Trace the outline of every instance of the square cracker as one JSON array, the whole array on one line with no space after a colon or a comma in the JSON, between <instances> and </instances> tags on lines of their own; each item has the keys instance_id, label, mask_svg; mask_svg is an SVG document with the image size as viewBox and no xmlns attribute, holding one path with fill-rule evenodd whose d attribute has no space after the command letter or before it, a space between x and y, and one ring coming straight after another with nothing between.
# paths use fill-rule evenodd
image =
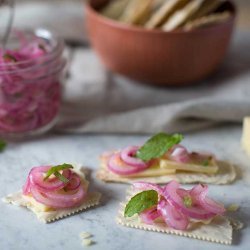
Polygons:
<instances>
[{"instance_id":1,"label":"square cracker","mask_svg":"<svg viewBox=\"0 0 250 250\"><path fill-rule=\"evenodd\" d=\"M232 237L233 229L229 221L226 217L220 216L215 217L209 224L199 223L193 223L187 231L176 230L168 227L164 222L156 222L152 225L147 224L142 222L137 214L131 217L124 217L123 215L126 204L122 203L117 218L117 223L127 227L135 228L140 229L147 231L152 231L181 236L212 242L229 245L232 244ZM127 198L127 202L131 197L131 196Z\"/></svg>"},{"instance_id":2,"label":"square cracker","mask_svg":"<svg viewBox=\"0 0 250 250\"><path fill-rule=\"evenodd\" d=\"M26 196L22 194L22 190L17 192L12 194L10 194L3 198L3 202L11 204L18 206L25 207L32 211L37 217L39 221L46 223L54 222L55 221L82 211L94 206L98 205L101 197L101 194L97 192L88 192L84 200L81 205L77 206L77 207L45 211L38 211L34 205L34 203L39 203L37 202L31 197ZM81 178L85 179L85 176L83 172L84 171L80 166L74 165L74 171L78 173L81 177Z\"/></svg>"},{"instance_id":3,"label":"square cracker","mask_svg":"<svg viewBox=\"0 0 250 250\"><path fill-rule=\"evenodd\" d=\"M18 192L14 193L7 196L3 198L3 201L7 203L19 206L25 207L32 211L37 217L41 222L48 223L70 216L74 214L82 211L94 206L98 205L100 200L101 194L97 192L88 193L84 201L81 205L77 207L64 209L47 211L37 211L32 203L31 203L29 197L28 199L23 195L22 194L22 190Z\"/></svg>"},{"instance_id":4,"label":"square cracker","mask_svg":"<svg viewBox=\"0 0 250 250\"><path fill-rule=\"evenodd\" d=\"M210 175L199 173L178 172L174 174L152 177L140 177L142 178L134 177L125 177L117 175L108 170L107 166L107 162L105 159L101 159L101 164L100 168L97 173L97 178L106 182L132 183L138 181L143 181L160 184L164 184L170 182L171 180L175 180L179 182L184 184L195 183L220 184L226 184L230 183L234 181L236 177L236 173L235 168L232 164L222 161L218 161L219 170L217 174L213 175Z\"/></svg>"}]
</instances>

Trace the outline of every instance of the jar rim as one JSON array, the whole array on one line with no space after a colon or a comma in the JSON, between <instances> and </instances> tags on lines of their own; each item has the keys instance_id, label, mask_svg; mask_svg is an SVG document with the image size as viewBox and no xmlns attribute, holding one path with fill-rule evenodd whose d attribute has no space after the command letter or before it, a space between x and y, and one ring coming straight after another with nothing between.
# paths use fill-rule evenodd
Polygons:
<instances>
[{"instance_id":1,"label":"jar rim","mask_svg":"<svg viewBox=\"0 0 250 250\"><path fill-rule=\"evenodd\" d=\"M24 60L23 61L12 63L14 62L0 63L0 68L3 64L5 66L9 66L13 65L18 66L28 63L36 62L42 60L46 63L46 60L50 61L54 58L58 58L62 54L64 47L64 43L63 39L58 36L50 31L46 29L42 28L39 28L34 30L28 29L16 30L16 31L21 32L22 32L27 35L35 35L35 37L43 39L52 42L52 41L56 44L51 52L41 56L37 58ZM15 30L12 30L11 35L15 35L17 37L15 34Z\"/></svg>"}]
</instances>

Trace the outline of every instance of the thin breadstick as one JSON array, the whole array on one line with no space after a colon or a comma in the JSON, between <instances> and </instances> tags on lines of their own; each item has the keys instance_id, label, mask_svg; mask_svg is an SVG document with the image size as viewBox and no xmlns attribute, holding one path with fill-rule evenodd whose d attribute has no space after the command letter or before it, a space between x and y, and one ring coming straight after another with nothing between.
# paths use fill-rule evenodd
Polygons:
<instances>
[{"instance_id":1,"label":"thin breadstick","mask_svg":"<svg viewBox=\"0 0 250 250\"><path fill-rule=\"evenodd\" d=\"M162 27L163 30L166 31L170 31L174 30L179 27L186 23L192 15L194 15L195 12L197 12L205 0L194 0L189 3L182 9L174 13L169 19Z\"/></svg>"},{"instance_id":2,"label":"thin breadstick","mask_svg":"<svg viewBox=\"0 0 250 250\"><path fill-rule=\"evenodd\" d=\"M206 16L200 18L193 21L188 22L183 28L183 29L187 31L200 28L207 26L208 26L219 23L226 21L231 15L231 13L227 11L225 11L225 12L213 14Z\"/></svg>"},{"instance_id":3,"label":"thin breadstick","mask_svg":"<svg viewBox=\"0 0 250 250\"><path fill-rule=\"evenodd\" d=\"M173 13L182 8L190 1L188 0L171 0L167 1L160 7L155 12L147 22L145 25L146 28L155 28L161 26L164 22L168 21L167 20Z\"/></svg>"}]
</instances>

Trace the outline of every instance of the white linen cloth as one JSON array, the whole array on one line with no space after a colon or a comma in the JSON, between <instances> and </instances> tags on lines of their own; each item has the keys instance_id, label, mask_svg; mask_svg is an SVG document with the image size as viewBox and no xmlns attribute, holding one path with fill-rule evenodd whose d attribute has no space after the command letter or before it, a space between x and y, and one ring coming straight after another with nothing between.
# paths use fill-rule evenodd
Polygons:
<instances>
[{"instance_id":1,"label":"white linen cloth","mask_svg":"<svg viewBox=\"0 0 250 250\"><path fill-rule=\"evenodd\" d=\"M153 133L158 131L179 132L197 129L223 122L241 122L243 117L250 114L250 32L237 31L235 35L231 48L223 64L214 75L196 85L183 88L155 88L132 81L107 71L100 62L91 48L84 46L70 49L69 77L66 81L64 100L60 119L55 130L79 133L86 132L111 133ZM47 3L37 4L24 3L19 5L16 18L16 26L49 27L61 34L67 41L86 44L86 37L83 31L83 7L81 2L61 3L51 1L48 6Z\"/></svg>"}]
</instances>

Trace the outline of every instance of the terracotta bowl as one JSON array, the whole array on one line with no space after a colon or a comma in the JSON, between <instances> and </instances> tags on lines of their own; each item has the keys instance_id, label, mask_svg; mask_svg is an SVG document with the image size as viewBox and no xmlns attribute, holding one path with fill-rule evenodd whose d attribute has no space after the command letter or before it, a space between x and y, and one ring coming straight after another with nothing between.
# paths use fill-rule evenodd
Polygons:
<instances>
[{"instance_id":1,"label":"terracotta bowl","mask_svg":"<svg viewBox=\"0 0 250 250\"><path fill-rule=\"evenodd\" d=\"M86 24L90 40L93 47L106 67L112 71L119 73L130 78L154 85L167 85L184 86L196 82L205 78L213 72L219 65L222 61L229 45L235 21L236 12L235 7L231 2L227 2L223 7L232 11L233 15L228 21L208 27L191 31L185 31L179 30L171 32L165 32L158 30L148 30L138 27L125 25L121 23L107 18L98 13L98 10L105 4L106 0L91 0L86 5Z\"/></svg>"}]
</instances>

